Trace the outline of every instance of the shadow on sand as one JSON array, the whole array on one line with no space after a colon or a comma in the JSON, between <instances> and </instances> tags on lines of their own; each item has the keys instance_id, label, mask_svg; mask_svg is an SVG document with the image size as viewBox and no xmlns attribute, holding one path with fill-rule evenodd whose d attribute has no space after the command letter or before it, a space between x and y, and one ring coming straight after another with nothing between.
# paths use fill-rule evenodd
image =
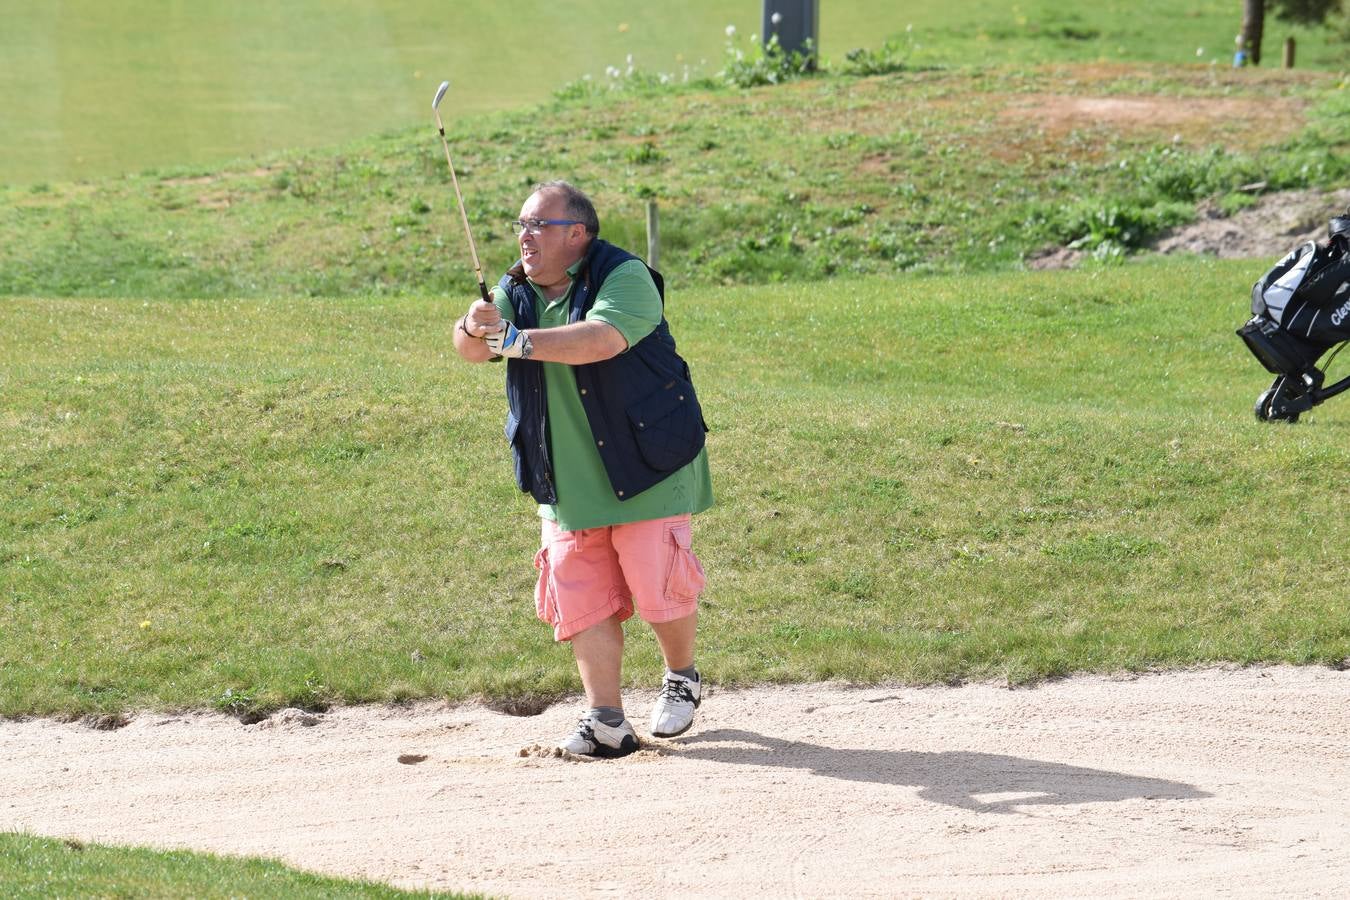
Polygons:
<instances>
[{"instance_id":1,"label":"shadow on sand","mask_svg":"<svg viewBox=\"0 0 1350 900\"><path fill-rule=\"evenodd\" d=\"M1212 795L1183 783L1003 755L964 751L924 752L834 748L797 741L782 740L738 729L718 729L679 740L680 756L725 763L809 770L813 775L870 783L919 786L919 797L936 803L981 812L1014 812L1025 806L1115 802L1133 799L1201 799Z\"/></svg>"}]
</instances>

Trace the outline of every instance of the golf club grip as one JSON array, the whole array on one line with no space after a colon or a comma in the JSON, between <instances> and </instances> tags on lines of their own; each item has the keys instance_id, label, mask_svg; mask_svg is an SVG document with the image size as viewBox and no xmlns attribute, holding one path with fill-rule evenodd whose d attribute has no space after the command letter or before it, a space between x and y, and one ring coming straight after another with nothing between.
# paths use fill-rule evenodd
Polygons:
<instances>
[{"instance_id":1,"label":"golf club grip","mask_svg":"<svg viewBox=\"0 0 1350 900\"><path fill-rule=\"evenodd\" d=\"M481 298L486 303L490 303L492 302L490 298L489 293L484 281L480 278L478 282Z\"/></svg>"}]
</instances>

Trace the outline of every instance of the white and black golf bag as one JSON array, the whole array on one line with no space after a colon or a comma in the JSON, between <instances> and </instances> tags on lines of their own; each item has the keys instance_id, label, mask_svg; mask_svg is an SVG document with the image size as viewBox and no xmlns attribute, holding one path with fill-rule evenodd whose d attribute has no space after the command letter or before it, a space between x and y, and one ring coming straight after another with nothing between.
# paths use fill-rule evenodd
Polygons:
<instances>
[{"instance_id":1,"label":"white and black golf bag","mask_svg":"<svg viewBox=\"0 0 1350 900\"><path fill-rule=\"evenodd\" d=\"M1350 387L1350 376L1324 388L1324 365L1319 369L1318 362L1330 351L1327 364L1350 338L1350 211L1345 215L1331 220L1327 242L1309 242L1294 249L1257 281L1252 290L1252 318L1237 332L1260 362L1277 377L1272 385L1257 398L1255 416L1264 421L1297 421L1299 414Z\"/></svg>"}]
</instances>

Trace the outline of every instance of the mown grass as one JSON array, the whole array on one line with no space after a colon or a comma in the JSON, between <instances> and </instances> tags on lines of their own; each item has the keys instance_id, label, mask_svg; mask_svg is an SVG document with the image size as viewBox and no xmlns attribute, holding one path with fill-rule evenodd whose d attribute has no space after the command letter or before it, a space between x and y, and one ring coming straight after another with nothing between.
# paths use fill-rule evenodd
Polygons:
<instances>
[{"instance_id":1,"label":"mown grass","mask_svg":"<svg viewBox=\"0 0 1350 900\"><path fill-rule=\"evenodd\" d=\"M574 92L543 109L453 121L450 136L479 251L491 278L514 262L516 245L506 226L534 182L564 176L590 190L602 212L602 232L616 242L645 252L645 203L654 198L662 210L661 267L674 286L801 281L843 275L1011 269L1045 248L1074 244L1108 259L1140 247L1161 230L1193 218L1202 200L1231 210L1251 202L1254 191L1337 186L1350 176L1350 95L1332 75L1102 65L908 71L867 78L836 76L746 91L679 89ZM0 294L141 298L434 293L464 296L473 279L445 162L433 129L421 127L319 153L277 156L263 164L213 173L198 170L5 192L0 212ZM1158 104L1152 113L1120 121L1072 107L1077 101L1113 99ZM1174 106L1192 111L1179 120L1161 115Z\"/></svg>"},{"instance_id":2,"label":"mown grass","mask_svg":"<svg viewBox=\"0 0 1350 900\"><path fill-rule=\"evenodd\" d=\"M0 833L0 883L11 900L60 897L213 898L379 898L385 900L400 898L468 898L480 895L404 891L374 883L326 877L291 869L271 860L218 857L209 854L106 846L79 841L42 838L26 834Z\"/></svg>"},{"instance_id":3,"label":"mown grass","mask_svg":"<svg viewBox=\"0 0 1350 900\"><path fill-rule=\"evenodd\" d=\"M698 520L695 539L712 579L703 615L701 666L719 683L839 679L920 683L998 677L1017 682L1076 671L1258 661L1338 663L1350 656L1350 624L1338 559L1348 537L1335 474L1347 466L1346 416L1331 402L1293 428L1258 424L1249 411L1265 377L1231 332L1244 317L1252 265L1186 262L1069 273L880 279L674 292L668 310L707 406L718 506ZM7 302L0 359L0 713L74 715L147 707L211 706L246 715L273 708L439 696L554 694L578 688L572 659L532 617L533 510L512 485L501 429L501 370L452 360L448 332L458 309L433 298L229 300L16 299ZM645 684L659 676L649 634L633 628L628 683Z\"/></svg>"},{"instance_id":4,"label":"mown grass","mask_svg":"<svg viewBox=\"0 0 1350 900\"><path fill-rule=\"evenodd\" d=\"M654 7L638 18L621 0L593 0L582 9L529 0L507 7L485 0L460 0L451 6L427 0L372 0L335 7L320 0L293 0L284 4L205 3L188 8L156 0L127 0L114 7L89 0L73 0L57 5L0 0L5 29L0 32L0 107L0 182L15 185L117 176L151 167L197 165L213 171L226 161L298 148L326 146L429 120L431 96L443 78L455 84L446 109L450 118L545 100L553 86L593 70L595 60L622 64L627 53L674 69L676 52L694 61L716 54L727 22L748 26L756 11L748 7L728 20L713 0ZM540 45L569 48L539 63Z\"/></svg>"},{"instance_id":5,"label":"mown grass","mask_svg":"<svg viewBox=\"0 0 1350 900\"><path fill-rule=\"evenodd\" d=\"M205 4L189 8L154 0L127 0L114 7L88 0L43 4L0 0L0 121L0 183L15 185L117 176L155 166L198 166L213 172L230 159L271 157L289 148L317 148L427 122L427 103L441 78L453 81L450 109L455 116L538 104L560 85L588 76L603 83L607 67L665 74L676 80L714 78L726 62L725 25L737 26L742 48L760 27L760 5L695 0L636 8L620 0L593 0L582 7L524 0L508 8L483 0L460 0L451 6L426 0L379 0L335 8L317 0L292 0L284 4ZM820 46L827 64L839 66L856 47L875 50L886 41L909 67L1120 61L1229 65L1240 14L1227 0L1194 0L1179 10L1173 2L1112 0L1070 8L1053 0L958 0L943 4L886 4L833 0L820 10ZM1267 66L1275 67L1283 37L1296 36L1302 69L1344 71L1345 49L1331 30L1289 26L1272 20L1267 24ZM539 47L564 48L541 63Z\"/></svg>"}]
</instances>

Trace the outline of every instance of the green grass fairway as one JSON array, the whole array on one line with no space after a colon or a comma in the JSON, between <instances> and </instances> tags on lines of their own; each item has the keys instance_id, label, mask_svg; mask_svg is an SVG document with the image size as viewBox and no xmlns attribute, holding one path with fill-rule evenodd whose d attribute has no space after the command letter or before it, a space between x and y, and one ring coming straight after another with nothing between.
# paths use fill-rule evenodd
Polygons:
<instances>
[{"instance_id":1,"label":"green grass fairway","mask_svg":"<svg viewBox=\"0 0 1350 900\"><path fill-rule=\"evenodd\" d=\"M1260 661L1336 663L1350 656L1341 554L1350 539L1337 475L1350 465L1350 406L1331 402L1292 428L1258 424L1249 409L1267 379L1231 331L1244 320L1253 265L1186 262L1049 274L860 280L678 292L668 311L706 403L719 505L696 523L696 539L710 575L700 663L715 681L1036 679L1075 671ZM578 688L572 659L532 616L534 510L509 482L500 368L465 366L452 357L448 333L459 306L416 297L215 301L7 299L0 349L0 714L78 714L146 707L214 706L234 712L426 696L549 694ZM635 627L628 680L646 684L658 675L650 635Z\"/></svg>"},{"instance_id":2,"label":"green grass fairway","mask_svg":"<svg viewBox=\"0 0 1350 900\"><path fill-rule=\"evenodd\" d=\"M9 900L36 900L57 897L137 898L151 900L191 897L200 900L222 900L241 897L284 900L347 898L358 900L401 900L408 898L467 900L478 895L402 891L372 883L325 877L292 869L270 860L228 858L198 853L101 846L77 841L42 838L24 834L0 833L0 882Z\"/></svg>"},{"instance_id":3,"label":"green grass fairway","mask_svg":"<svg viewBox=\"0 0 1350 900\"><path fill-rule=\"evenodd\" d=\"M428 103L441 78L453 80L449 113L520 108L535 104L569 81L588 75L603 81L607 66L627 69L629 55L640 70L698 77L714 75L724 62L726 25L735 24L743 38L760 29L760 2L726 4L705 0L650 5L639 15L630 3L602 0L574 6L532 0L507 5L481 0L458 0L454 3L292 0L278 4L144 0L111 4L82 0L54 3L0 0L0 185L76 180L166 166L209 165L302 147L324 146L414 124L430 126ZM821 50L827 61L840 61L853 47L875 48L892 37L913 66L1125 61L1229 64L1241 10L1225 0L1200 0L1184 4L1114 0L1069 9L1053 0L956 0L946 4L838 2L821 3ZM1272 20L1267 27L1267 57L1276 65L1284 36L1297 36L1301 69L1342 69L1346 45L1331 43L1326 30L1290 27Z\"/></svg>"}]
</instances>

